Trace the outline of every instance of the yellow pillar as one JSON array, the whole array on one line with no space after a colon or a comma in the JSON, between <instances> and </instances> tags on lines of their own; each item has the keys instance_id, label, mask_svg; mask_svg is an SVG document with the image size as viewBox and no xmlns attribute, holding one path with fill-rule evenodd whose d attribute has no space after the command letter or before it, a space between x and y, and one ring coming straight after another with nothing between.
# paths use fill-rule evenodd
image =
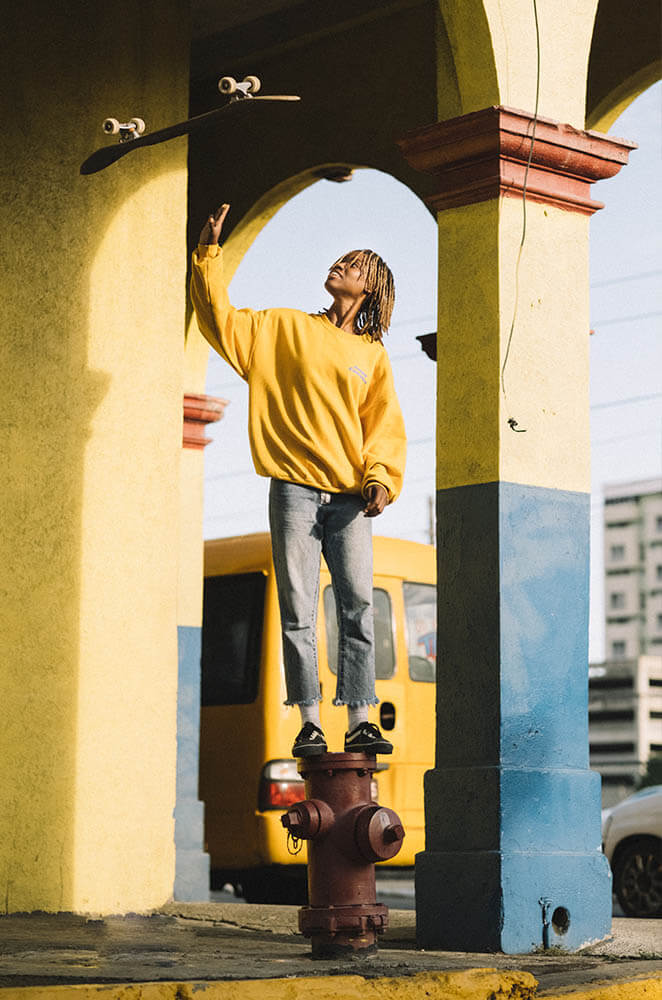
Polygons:
<instances>
[{"instance_id":1,"label":"yellow pillar","mask_svg":"<svg viewBox=\"0 0 662 1000\"><path fill-rule=\"evenodd\" d=\"M175 790L177 650L176 621L183 344L185 313L186 140L136 152L94 177L79 177L78 166L94 148L109 140L100 129L105 117L143 116L150 130L186 116L188 75L187 10L179 0L140 3L118 0L94 7L81 0L57 8L43 0L28 0L7 13L12 42L2 61L5 130L15 138L6 145L3 190L7 193L4 326L2 361L4 469L1 563L6 584L0 611L0 758L4 762L0 795L0 883L6 911L138 912L164 903L172 894L174 871L173 816Z\"/></svg>"}]
</instances>

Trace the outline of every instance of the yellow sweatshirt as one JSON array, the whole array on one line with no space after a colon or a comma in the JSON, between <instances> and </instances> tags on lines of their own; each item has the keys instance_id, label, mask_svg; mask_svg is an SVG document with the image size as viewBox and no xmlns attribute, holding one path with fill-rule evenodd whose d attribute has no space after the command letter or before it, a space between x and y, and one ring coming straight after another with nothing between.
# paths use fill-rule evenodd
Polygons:
<instances>
[{"instance_id":1,"label":"yellow sweatshirt","mask_svg":"<svg viewBox=\"0 0 662 1000\"><path fill-rule=\"evenodd\" d=\"M332 492L364 493L368 485L375 482L384 486L392 503L402 487L406 450L404 424L394 388L391 368L385 348L379 343L339 329L325 315L312 315L293 309L239 310L230 305L223 274L222 253L218 245L200 245L193 255L191 293L200 330L211 345L249 384L249 437L256 473Z\"/></svg>"}]
</instances>

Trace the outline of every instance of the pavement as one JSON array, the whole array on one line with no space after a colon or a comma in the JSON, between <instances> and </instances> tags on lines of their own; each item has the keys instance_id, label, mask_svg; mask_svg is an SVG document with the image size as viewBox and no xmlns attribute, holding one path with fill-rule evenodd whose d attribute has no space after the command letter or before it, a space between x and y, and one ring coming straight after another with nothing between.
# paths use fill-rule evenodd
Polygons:
<instances>
[{"instance_id":1,"label":"pavement","mask_svg":"<svg viewBox=\"0 0 662 1000\"><path fill-rule=\"evenodd\" d=\"M554 949L529 955L477 954L416 950L414 910L390 910L390 926L380 940L378 954L358 960L312 960L309 942L298 933L297 907L210 902L206 903L172 903L149 915L93 918L68 914L0 915L0 1000L214 1000L353 1000L354 996L363 1000L529 1000L561 997L582 1000L662 1000L662 920L614 919L611 937L571 955Z\"/></svg>"}]
</instances>

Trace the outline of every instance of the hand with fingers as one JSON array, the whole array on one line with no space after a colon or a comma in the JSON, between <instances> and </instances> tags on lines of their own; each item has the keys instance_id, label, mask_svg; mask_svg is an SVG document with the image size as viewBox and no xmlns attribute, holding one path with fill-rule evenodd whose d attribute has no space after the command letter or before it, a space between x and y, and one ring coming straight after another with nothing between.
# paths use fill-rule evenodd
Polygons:
<instances>
[{"instance_id":1,"label":"hand with fingers","mask_svg":"<svg viewBox=\"0 0 662 1000\"><path fill-rule=\"evenodd\" d=\"M383 511L387 503L388 497L387 491L382 485L373 482L369 484L366 490L366 495L367 503L364 509L364 515L368 517L374 517L380 515Z\"/></svg>"},{"instance_id":2,"label":"hand with fingers","mask_svg":"<svg viewBox=\"0 0 662 1000\"><path fill-rule=\"evenodd\" d=\"M199 244L218 244L223 224L230 208L229 204L225 203L218 208L215 213L210 214L202 229L199 239Z\"/></svg>"}]
</instances>

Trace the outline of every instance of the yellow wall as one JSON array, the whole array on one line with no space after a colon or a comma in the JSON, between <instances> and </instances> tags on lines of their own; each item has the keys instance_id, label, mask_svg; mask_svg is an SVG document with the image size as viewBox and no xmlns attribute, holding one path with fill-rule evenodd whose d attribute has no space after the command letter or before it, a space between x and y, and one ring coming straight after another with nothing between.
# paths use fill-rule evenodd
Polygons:
<instances>
[{"instance_id":1,"label":"yellow wall","mask_svg":"<svg viewBox=\"0 0 662 1000\"><path fill-rule=\"evenodd\" d=\"M640 0L635 4L624 5L620 0L599 0L592 39L587 91L586 128L607 132L629 103L662 76L662 61L659 41L662 28L662 10L658 0Z\"/></svg>"},{"instance_id":2,"label":"yellow wall","mask_svg":"<svg viewBox=\"0 0 662 1000\"><path fill-rule=\"evenodd\" d=\"M527 111L534 111L537 70L537 50L533 0L438 0L454 55L463 114L499 104ZM541 54L539 114L584 128L587 67L597 0L573 0L562 5L537 0Z\"/></svg>"},{"instance_id":3,"label":"yellow wall","mask_svg":"<svg viewBox=\"0 0 662 1000\"><path fill-rule=\"evenodd\" d=\"M1 494L3 593L0 614L0 678L2 786L0 792L0 886L8 911L37 909L115 912L144 909L162 903L171 895L174 867L172 811L175 797L176 620L185 266L186 141L136 152L96 176L80 178L77 167L104 139L100 126L105 116L143 116L151 129L185 116L187 105L187 11L179 0L134 4L126 0L91 7L82 0L63 6L28 0L9 15L12 46L4 56L2 91L9 108L3 119L17 141L5 147L4 193L10 192L3 285L11 290L3 309L2 386L6 483Z\"/></svg>"}]
</instances>

